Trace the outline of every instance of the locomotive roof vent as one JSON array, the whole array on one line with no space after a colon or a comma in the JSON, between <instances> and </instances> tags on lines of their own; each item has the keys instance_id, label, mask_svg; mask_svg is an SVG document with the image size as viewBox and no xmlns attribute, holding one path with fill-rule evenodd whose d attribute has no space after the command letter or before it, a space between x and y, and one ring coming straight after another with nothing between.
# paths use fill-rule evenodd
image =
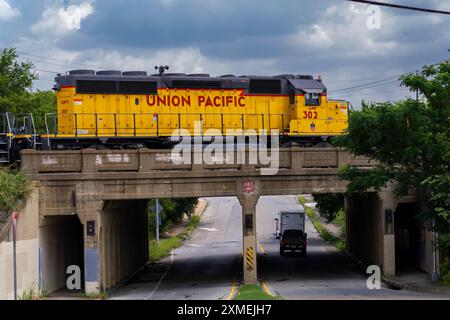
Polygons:
<instances>
[{"instance_id":1,"label":"locomotive roof vent","mask_svg":"<svg viewBox=\"0 0 450 320\"><path fill-rule=\"evenodd\" d=\"M188 74L189 77L210 77L210 74L202 73L195 73L191 74Z\"/></svg>"},{"instance_id":2,"label":"locomotive roof vent","mask_svg":"<svg viewBox=\"0 0 450 320\"><path fill-rule=\"evenodd\" d=\"M233 78L237 76L233 74L227 74L219 76L222 78L229 77L233 77Z\"/></svg>"},{"instance_id":3,"label":"locomotive roof vent","mask_svg":"<svg viewBox=\"0 0 450 320\"><path fill-rule=\"evenodd\" d=\"M281 79L294 79L294 75L292 74L281 74L279 75L275 75L274 78Z\"/></svg>"},{"instance_id":4,"label":"locomotive roof vent","mask_svg":"<svg viewBox=\"0 0 450 320\"><path fill-rule=\"evenodd\" d=\"M109 76L118 76L122 75L122 72L117 70L105 70L103 71L98 71L97 70L96 75Z\"/></svg>"},{"instance_id":5,"label":"locomotive roof vent","mask_svg":"<svg viewBox=\"0 0 450 320\"><path fill-rule=\"evenodd\" d=\"M95 70L90 70L80 69L78 70L71 70L67 73L70 75L95 75Z\"/></svg>"},{"instance_id":6,"label":"locomotive roof vent","mask_svg":"<svg viewBox=\"0 0 450 320\"><path fill-rule=\"evenodd\" d=\"M186 74L184 73L164 73L165 76L186 76Z\"/></svg>"},{"instance_id":7,"label":"locomotive roof vent","mask_svg":"<svg viewBox=\"0 0 450 320\"><path fill-rule=\"evenodd\" d=\"M294 78L297 79L309 80L313 80L313 76L311 75L295 75Z\"/></svg>"},{"instance_id":8,"label":"locomotive roof vent","mask_svg":"<svg viewBox=\"0 0 450 320\"><path fill-rule=\"evenodd\" d=\"M145 71L126 71L121 74L124 76L147 76L147 72ZM157 75L159 75L158 73Z\"/></svg>"}]
</instances>

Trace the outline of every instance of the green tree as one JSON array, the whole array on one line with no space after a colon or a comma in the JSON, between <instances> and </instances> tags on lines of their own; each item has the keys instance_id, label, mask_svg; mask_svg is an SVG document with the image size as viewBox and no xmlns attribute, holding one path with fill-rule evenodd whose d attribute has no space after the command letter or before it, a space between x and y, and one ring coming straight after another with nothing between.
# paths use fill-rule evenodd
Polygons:
<instances>
[{"instance_id":1,"label":"green tree","mask_svg":"<svg viewBox=\"0 0 450 320\"><path fill-rule=\"evenodd\" d=\"M38 75L33 72L34 65L30 62L17 62L18 56L14 48L7 48L0 51L0 112L11 112L15 114L28 113L32 113L34 118L36 129L38 133L43 133L45 128L44 118L46 113L56 113L56 96L53 91L31 91L32 85L34 80L38 79Z\"/></svg>"},{"instance_id":2,"label":"green tree","mask_svg":"<svg viewBox=\"0 0 450 320\"><path fill-rule=\"evenodd\" d=\"M407 75L402 77L402 85L408 88L413 92L417 90L424 97L419 101L408 99L394 103L375 103L370 105L363 103L362 110L350 113L349 126L347 134L334 140L335 145L343 147L355 154L366 156L378 162L377 166L370 170L347 167L343 168L340 173L341 178L349 181L348 192L363 192L371 189L378 190L391 181L397 182L396 195L406 194L408 188L415 187L422 198L427 207L421 216L424 220L435 220L437 230L444 234L449 232L450 228L450 69L450 59L440 63L424 67L420 73Z\"/></svg>"},{"instance_id":3,"label":"green tree","mask_svg":"<svg viewBox=\"0 0 450 320\"><path fill-rule=\"evenodd\" d=\"M175 199L160 199L159 202L162 209L160 215L161 227L161 231L167 230L171 225L176 224L181 222L185 213L190 218L193 211L198 202L198 198L179 198ZM155 213L151 210L154 206L155 200L151 199L149 203L150 210L149 211L149 231L151 235L155 234L156 227L155 220Z\"/></svg>"},{"instance_id":4,"label":"green tree","mask_svg":"<svg viewBox=\"0 0 450 320\"><path fill-rule=\"evenodd\" d=\"M339 211L344 209L344 198L343 194L314 194L313 197L316 203L316 207L320 212L321 215L326 218L329 223L334 220Z\"/></svg>"},{"instance_id":5,"label":"green tree","mask_svg":"<svg viewBox=\"0 0 450 320\"><path fill-rule=\"evenodd\" d=\"M0 96L10 96L22 94L30 90L34 80L38 79L38 77L32 70L35 66L29 61L20 63L16 60L18 56L14 48L5 48L0 51Z\"/></svg>"}]
</instances>

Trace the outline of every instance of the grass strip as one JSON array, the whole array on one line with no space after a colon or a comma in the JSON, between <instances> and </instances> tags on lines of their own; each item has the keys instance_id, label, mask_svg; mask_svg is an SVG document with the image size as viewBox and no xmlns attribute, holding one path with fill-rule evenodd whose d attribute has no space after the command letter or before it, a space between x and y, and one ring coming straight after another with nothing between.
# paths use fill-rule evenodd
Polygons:
<instances>
[{"instance_id":1,"label":"grass strip","mask_svg":"<svg viewBox=\"0 0 450 320\"><path fill-rule=\"evenodd\" d=\"M311 208L306 205L307 201L304 197L299 197L299 202L303 205L306 214L313 224L315 228L319 234L321 238L334 246L340 251L345 251L345 239L341 238L342 237L337 237L330 233L326 227L322 224L316 212Z\"/></svg>"},{"instance_id":2,"label":"grass strip","mask_svg":"<svg viewBox=\"0 0 450 320\"><path fill-rule=\"evenodd\" d=\"M186 230L182 233L176 236L166 239L161 239L159 243L155 240L151 240L149 246L149 258L150 262L155 262L167 256L169 256L171 251L181 246L182 243L197 226L200 222L200 216L193 216L190 220L186 226Z\"/></svg>"},{"instance_id":3,"label":"grass strip","mask_svg":"<svg viewBox=\"0 0 450 320\"><path fill-rule=\"evenodd\" d=\"M281 300L283 299L279 296L272 296L264 292L262 288L258 285L241 285L239 288L238 292L235 297L234 300Z\"/></svg>"}]
</instances>

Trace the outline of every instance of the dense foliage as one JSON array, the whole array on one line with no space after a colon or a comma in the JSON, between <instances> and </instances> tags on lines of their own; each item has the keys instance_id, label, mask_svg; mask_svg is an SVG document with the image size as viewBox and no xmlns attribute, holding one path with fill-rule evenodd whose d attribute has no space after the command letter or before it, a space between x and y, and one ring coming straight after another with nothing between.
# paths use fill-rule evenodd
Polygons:
<instances>
[{"instance_id":1,"label":"dense foliage","mask_svg":"<svg viewBox=\"0 0 450 320\"><path fill-rule=\"evenodd\" d=\"M398 195L405 194L410 187L416 187L428 207L423 216L425 220L435 220L437 226L441 231L448 232L450 228L450 89L450 59L438 64L424 67L420 73L412 74L402 77L402 84L412 91L418 90L423 97L420 101L408 99L395 103L378 103L369 105L365 104L360 111L353 112L350 117L348 134L335 139L335 144L344 147L357 155L362 155L372 158L380 163L373 170L365 170L349 167L344 168L340 173L340 177L350 181L349 192L361 192L371 189L379 190L389 182L394 181L398 183L396 191Z\"/></svg>"},{"instance_id":2,"label":"dense foliage","mask_svg":"<svg viewBox=\"0 0 450 320\"><path fill-rule=\"evenodd\" d=\"M167 230L171 225L176 224L181 222L185 213L189 218L198 202L198 198L178 198L176 199L160 199L159 203L163 210L160 214L160 218L161 224L160 230L163 231ZM149 205L149 231L152 236L154 236L156 231L155 214L152 210L154 206L155 200L150 200Z\"/></svg>"},{"instance_id":3,"label":"dense foliage","mask_svg":"<svg viewBox=\"0 0 450 320\"><path fill-rule=\"evenodd\" d=\"M30 193L31 189L30 183L22 172L11 172L6 168L0 168L0 210L5 211L9 213L14 210L20 201L26 198L26 196Z\"/></svg>"},{"instance_id":4,"label":"dense foliage","mask_svg":"<svg viewBox=\"0 0 450 320\"><path fill-rule=\"evenodd\" d=\"M53 91L32 91L33 81L39 78L33 71L34 65L30 62L17 62L17 55L15 49L11 48L7 48L0 51L0 112L11 112L15 114L28 113L32 113L34 117L37 132L42 133L45 127L44 120L45 113L56 113L56 96Z\"/></svg>"},{"instance_id":5,"label":"dense foliage","mask_svg":"<svg viewBox=\"0 0 450 320\"><path fill-rule=\"evenodd\" d=\"M322 217L326 218L327 221L330 222L334 220L339 212L344 209L344 198L343 194L314 194L313 197L316 203L316 207L319 211Z\"/></svg>"}]
</instances>

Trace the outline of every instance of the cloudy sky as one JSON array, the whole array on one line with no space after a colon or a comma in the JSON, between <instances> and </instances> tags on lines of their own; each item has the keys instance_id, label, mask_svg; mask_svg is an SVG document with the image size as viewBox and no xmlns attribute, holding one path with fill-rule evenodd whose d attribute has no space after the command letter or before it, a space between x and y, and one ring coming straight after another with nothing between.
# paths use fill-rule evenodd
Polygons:
<instances>
[{"instance_id":1,"label":"cloudy sky","mask_svg":"<svg viewBox=\"0 0 450 320\"><path fill-rule=\"evenodd\" d=\"M228 74L247 74L270 75L284 73L295 73L321 75L332 97L350 100L357 107L362 99L372 101L396 100L411 95L408 91L399 87L398 75L417 70L423 65L441 61L449 57L450 41L450 16L423 13L387 8L377 8L335 0L129 0L0 0L0 47L16 47L22 60L33 60L41 79L34 84L36 89L50 89L55 73L79 68L90 69L145 70L152 72L155 65L168 64L173 72L205 72L213 75ZM388 0L393 3L413 5L450 11L450 0Z\"/></svg>"}]
</instances>

